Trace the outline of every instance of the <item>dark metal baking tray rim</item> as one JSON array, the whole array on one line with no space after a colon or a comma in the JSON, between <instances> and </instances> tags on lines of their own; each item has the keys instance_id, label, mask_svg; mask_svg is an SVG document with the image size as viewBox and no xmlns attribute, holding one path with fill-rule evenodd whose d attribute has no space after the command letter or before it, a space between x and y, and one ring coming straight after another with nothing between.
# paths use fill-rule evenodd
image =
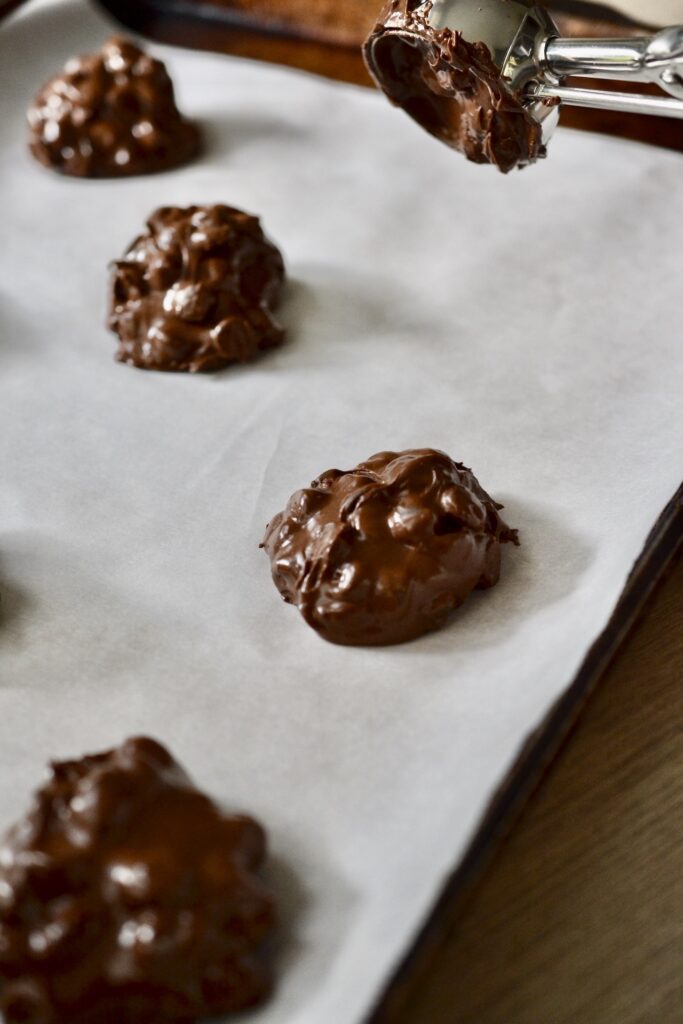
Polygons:
<instances>
[{"instance_id":1,"label":"dark metal baking tray rim","mask_svg":"<svg viewBox=\"0 0 683 1024\"><path fill-rule=\"evenodd\" d=\"M606 627L589 650L574 681L528 740L513 767L491 802L482 822L463 859L446 881L419 934L385 985L371 1012L365 1018L363 1024L389 1024L392 1015L407 993L413 980L426 966L456 918L457 904L490 862L497 848L511 830L522 809L552 763L606 670L678 551L683 545L683 483L659 518L631 572L624 590Z\"/></svg>"}]
</instances>

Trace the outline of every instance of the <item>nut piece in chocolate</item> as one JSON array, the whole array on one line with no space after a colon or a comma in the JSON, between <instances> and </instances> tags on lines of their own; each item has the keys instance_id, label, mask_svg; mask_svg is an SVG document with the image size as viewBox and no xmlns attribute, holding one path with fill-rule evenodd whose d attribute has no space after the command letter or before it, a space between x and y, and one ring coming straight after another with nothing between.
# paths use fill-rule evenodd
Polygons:
<instances>
[{"instance_id":1,"label":"nut piece in chocolate","mask_svg":"<svg viewBox=\"0 0 683 1024\"><path fill-rule=\"evenodd\" d=\"M262 352L281 344L285 333L272 314L280 298L285 276L282 255L264 234L257 217L224 205L183 207L164 207L154 212L147 222L147 230L132 243L123 259L113 263L108 326L120 337L117 360L145 369L182 372L215 371L236 362L246 363Z\"/></svg>"},{"instance_id":2,"label":"nut piece in chocolate","mask_svg":"<svg viewBox=\"0 0 683 1024\"><path fill-rule=\"evenodd\" d=\"M203 1017L241 1010L261 1002L269 990L269 981L258 951L274 924L273 900L256 873L265 858L264 830L250 818L224 814L198 790L164 747L149 738L136 738L109 752L51 765L51 777L36 794L30 813L10 830L0 848L0 1008L6 1024L146 1024L191 1024Z\"/></svg>"},{"instance_id":3,"label":"nut piece in chocolate","mask_svg":"<svg viewBox=\"0 0 683 1024\"><path fill-rule=\"evenodd\" d=\"M328 641L348 645L385 645L406 642L440 627L473 590L492 587L499 580L502 543L518 543L516 531L509 529L498 514L502 507L491 499L468 468L435 449L378 453L349 472L332 469L292 496L284 512L277 514L267 527L262 545L271 559L272 577L284 600L297 606L307 623Z\"/></svg>"},{"instance_id":4,"label":"nut piece in chocolate","mask_svg":"<svg viewBox=\"0 0 683 1024\"><path fill-rule=\"evenodd\" d=\"M106 42L99 53L71 59L60 74L42 88L28 112L30 150L42 164L64 174L80 177L118 177L158 172L186 163L198 152L200 138L197 128L182 117L176 106L173 86L163 63L154 59L125 39L114 37Z\"/></svg>"}]
</instances>

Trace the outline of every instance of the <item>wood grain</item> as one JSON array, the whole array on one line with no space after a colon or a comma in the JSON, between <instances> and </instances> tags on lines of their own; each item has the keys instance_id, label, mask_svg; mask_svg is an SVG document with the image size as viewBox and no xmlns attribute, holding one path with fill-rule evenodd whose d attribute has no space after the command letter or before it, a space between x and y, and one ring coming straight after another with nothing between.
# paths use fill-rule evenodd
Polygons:
<instances>
[{"instance_id":1,"label":"wood grain","mask_svg":"<svg viewBox=\"0 0 683 1024\"><path fill-rule=\"evenodd\" d=\"M427 970L406 989L403 1006L386 1018L388 1024L675 1024L683 1019L683 648L683 559L679 559L595 693L568 742L494 861L472 893L455 908L456 922Z\"/></svg>"},{"instance_id":2,"label":"wood grain","mask_svg":"<svg viewBox=\"0 0 683 1024\"><path fill-rule=\"evenodd\" d=\"M318 0L314 6L306 0L96 0L100 5L129 28L161 41L193 48L213 50L296 67L336 79L366 85L372 85L359 48L382 5L378 0ZM683 120L563 107L562 124L581 130L596 131L683 151ZM615 36L644 31L613 14L608 21L605 7L573 3L569 0L556 0L551 5L562 32L569 35ZM599 83L606 88L629 88L618 82ZM657 91L655 86L634 86L635 91Z\"/></svg>"},{"instance_id":3,"label":"wood grain","mask_svg":"<svg viewBox=\"0 0 683 1024\"><path fill-rule=\"evenodd\" d=\"M407 977L400 1009L390 1009L381 1024L676 1024L683 1019L683 609L683 558L647 607L647 611L602 682L556 762L477 888L450 909L456 922L424 973ZM155 38L302 67L335 78L369 84L356 46L332 45L341 32L359 33L365 0L354 0L354 24L333 27L325 12L345 7L320 0L315 22L326 21L327 42L316 41L300 24L298 40L264 29L258 18L237 28L199 17L177 16L150 0L99 0L123 22ZM565 110L564 122L576 127L611 132L683 150L683 123ZM283 0L213 0L246 14L267 7L273 30ZM287 27L292 32L310 0L286 0L296 15ZM22 0L0 0L0 14L18 5ZM574 21L574 35L593 27ZM604 25L603 34L615 34L615 27Z\"/></svg>"}]
</instances>

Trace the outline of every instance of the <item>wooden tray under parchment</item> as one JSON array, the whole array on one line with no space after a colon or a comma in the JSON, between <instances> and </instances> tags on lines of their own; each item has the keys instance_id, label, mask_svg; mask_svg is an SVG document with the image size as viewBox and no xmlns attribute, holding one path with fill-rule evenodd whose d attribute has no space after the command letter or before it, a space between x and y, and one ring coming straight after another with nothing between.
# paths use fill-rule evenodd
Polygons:
<instances>
[{"instance_id":1,"label":"wooden tray under parchment","mask_svg":"<svg viewBox=\"0 0 683 1024\"><path fill-rule=\"evenodd\" d=\"M226 52L294 66L345 81L370 84L358 49L376 17L376 0L318 0L314 5L308 0L215 0L210 4L180 0L100 0L109 11L134 30L163 41ZM388 1024L415 975L444 936L450 923L454 901L482 870L560 746L605 669L629 631L683 539L683 487L663 513L639 559L609 625L591 649L570 689L529 743L498 794L467 855L448 882L425 928L385 988L367 1024ZM683 151L683 122L565 108L562 123L572 127L618 135ZM563 32L568 35L637 35L644 30L604 8L568 2L553 10Z\"/></svg>"},{"instance_id":2,"label":"wooden tray under parchment","mask_svg":"<svg viewBox=\"0 0 683 1024\"><path fill-rule=\"evenodd\" d=\"M533 737L499 792L466 857L449 880L425 929L390 981L368 1021L377 1024L387 1023L421 959L427 956L448 926L453 897L469 885L482 868L560 745L605 668L614 655L683 538L683 487L668 505L649 538L611 620L587 656L573 684ZM278 2L201 5L185 0L106 0L106 6L127 25L155 38L291 64L355 82L365 79L355 36L330 17L325 35L323 14L342 7L317 0L319 21L305 29L307 0L287 4L292 16L284 20ZM626 135L683 150L683 124L613 115L628 123ZM353 12L355 31L365 34L365 0L349 0L348 9ZM586 123L577 126L620 133L616 120L608 124ZM624 23L603 23L603 27L624 32ZM591 32L591 26L582 22L580 32ZM257 10L263 15L268 8L269 18L254 16ZM579 118L585 114L571 111Z\"/></svg>"}]
</instances>

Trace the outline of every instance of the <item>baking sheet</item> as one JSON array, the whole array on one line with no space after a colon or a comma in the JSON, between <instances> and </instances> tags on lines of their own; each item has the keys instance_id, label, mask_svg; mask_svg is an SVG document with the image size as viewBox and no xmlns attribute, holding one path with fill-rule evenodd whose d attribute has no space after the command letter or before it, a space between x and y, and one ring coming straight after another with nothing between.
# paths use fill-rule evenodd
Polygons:
<instances>
[{"instance_id":1,"label":"baking sheet","mask_svg":"<svg viewBox=\"0 0 683 1024\"><path fill-rule=\"evenodd\" d=\"M104 183L63 180L34 165L24 151L23 113L36 87L73 53L99 45L110 25L82 3L35 5L0 29L0 193L4 202L0 284L0 591L0 822L20 814L48 756L74 756L146 731L166 742L202 786L228 806L252 812L268 825L283 919L277 997L255 1017L266 1024L357 1024L416 933L525 740L569 685L591 644L604 628L652 526L682 480L679 224L683 209L681 157L617 141L559 132L547 163L507 178L459 160L370 92L240 60L159 48L176 80L181 106L205 125L208 152L196 166L148 179ZM258 545L265 523L295 489L329 466L349 467L377 450L435 445L470 465L521 533L522 548L506 551L499 587L476 595L442 632L402 648L357 651L325 645L279 600ZM282 315L291 335L287 346L250 366L199 379L141 372L113 363L114 340L103 328L108 261L122 252L154 205L225 201L258 213L286 256L292 282Z\"/></svg>"}]
</instances>

